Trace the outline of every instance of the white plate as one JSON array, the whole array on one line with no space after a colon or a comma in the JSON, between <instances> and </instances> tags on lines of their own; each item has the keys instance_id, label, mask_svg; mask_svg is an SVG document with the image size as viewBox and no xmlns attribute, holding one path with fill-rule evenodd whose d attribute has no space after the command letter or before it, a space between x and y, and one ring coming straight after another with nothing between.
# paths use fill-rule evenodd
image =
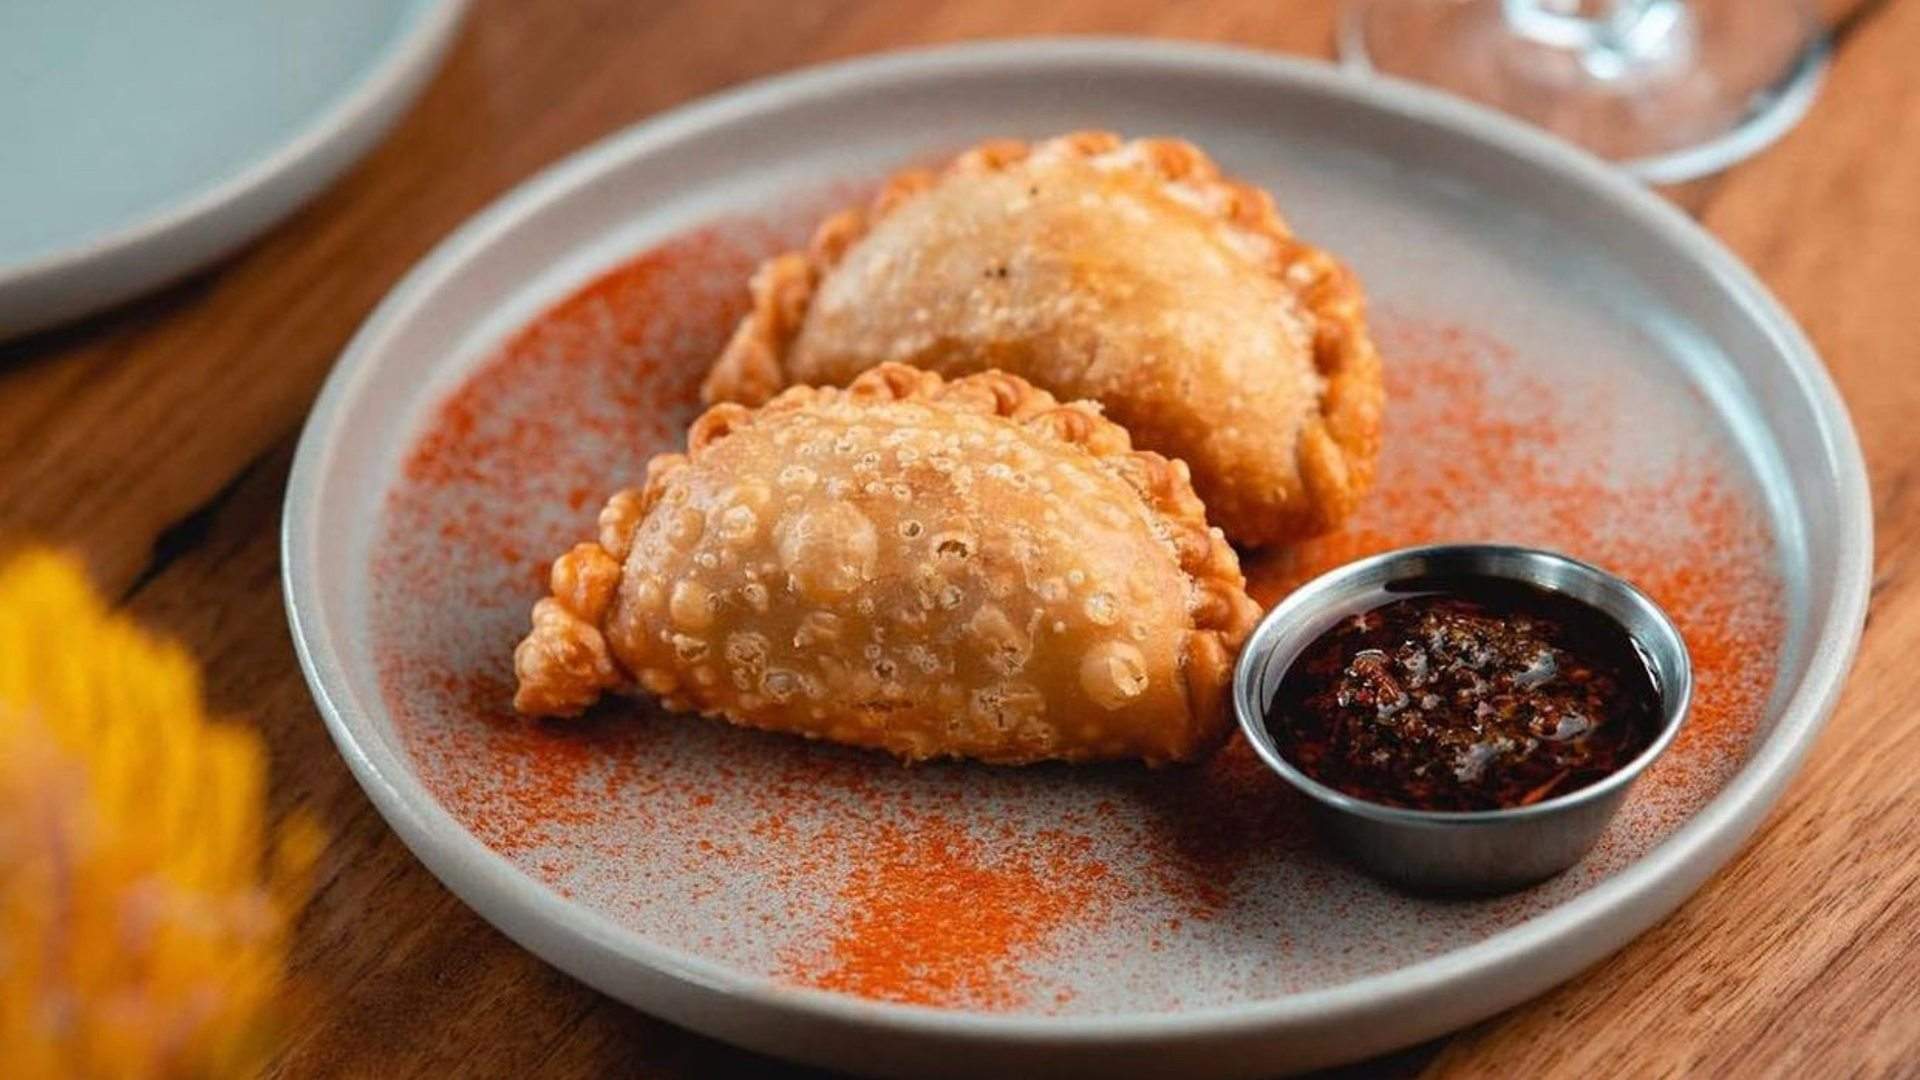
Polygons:
<instances>
[{"instance_id":1,"label":"white plate","mask_svg":"<svg viewBox=\"0 0 1920 1080\"><path fill-rule=\"evenodd\" d=\"M200 0L186 7L143 0L11 0L0 9L0 216L0 341L104 307L173 279L232 250L306 201L368 149L419 91L450 38L466 0L330 0L318 4L269 0Z\"/></svg>"},{"instance_id":2,"label":"white plate","mask_svg":"<svg viewBox=\"0 0 1920 1080\"><path fill-rule=\"evenodd\" d=\"M1527 999L1612 951L1677 905L1748 837L1801 759L1837 694L1865 613L1871 523L1862 463L1842 405L1802 334L1746 271L1683 215L1591 159L1491 114L1389 82L1361 81L1314 63L1187 45L1077 39L983 45L862 60L750 86L640 125L554 167L460 229L393 291L347 350L308 422L290 482L284 530L287 603L305 671L336 742L376 805L429 868L495 925L555 965L650 1013L778 1055L868 1072L1265 1073L1359 1058L1441 1033ZM1300 827L1303 809L1233 747L1200 770L901 768L870 756L651 713L532 728L505 716L507 656L538 588L539 562L590 531L595 502L681 438L699 371L740 308L743 272L860 184L990 135L1041 135L1090 126L1188 137L1275 193L1296 229L1349 258L1369 285L1393 394L1380 487L1351 531L1250 569L1268 598L1298 574L1389 542L1503 539L1561 547L1637 578L1677 615L1702 671L1691 732L1640 786L1595 856L1555 882L1502 901L1442 905L1390 893L1324 853Z\"/></svg>"}]
</instances>

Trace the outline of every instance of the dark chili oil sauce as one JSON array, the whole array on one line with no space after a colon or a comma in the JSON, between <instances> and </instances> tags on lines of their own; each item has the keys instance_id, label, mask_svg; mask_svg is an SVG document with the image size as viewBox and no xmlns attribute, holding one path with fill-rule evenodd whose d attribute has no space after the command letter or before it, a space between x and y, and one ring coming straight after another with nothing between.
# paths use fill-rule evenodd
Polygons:
<instances>
[{"instance_id":1,"label":"dark chili oil sauce","mask_svg":"<svg viewBox=\"0 0 1920 1080\"><path fill-rule=\"evenodd\" d=\"M1660 689L1643 656L1623 625L1582 601L1521 583L1481 577L1448 577L1397 583L1378 606L1344 618L1306 647L1284 676L1264 720L1282 755L1313 780L1349 795L1376 803L1430 811L1481 811L1529 805L1594 784L1632 761L1654 741L1661 724Z\"/></svg>"}]
</instances>

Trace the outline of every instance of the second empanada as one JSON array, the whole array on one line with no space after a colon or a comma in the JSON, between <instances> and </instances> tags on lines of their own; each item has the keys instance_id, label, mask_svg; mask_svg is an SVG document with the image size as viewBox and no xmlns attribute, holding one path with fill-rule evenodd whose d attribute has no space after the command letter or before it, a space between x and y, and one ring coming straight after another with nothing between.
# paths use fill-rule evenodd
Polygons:
<instances>
[{"instance_id":1,"label":"second empanada","mask_svg":"<svg viewBox=\"0 0 1920 1080\"><path fill-rule=\"evenodd\" d=\"M1082 133L1035 144L995 141L963 155L940 173L917 170L895 176L868 208L845 211L821 224L808 250L774 258L753 279L754 305L702 387L707 400L761 403L790 383L843 385L876 363L896 360L955 376L996 367L1019 375L1065 399L1097 399L1141 446L1186 461L1213 520L1239 544L1262 545L1324 532L1345 517L1371 482L1382 402L1380 364L1366 328L1361 294L1353 275L1327 253L1295 239L1262 190L1222 177L1204 153L1179 140L1122 141L1108 134Z\"/></svg>"}]
</instances>

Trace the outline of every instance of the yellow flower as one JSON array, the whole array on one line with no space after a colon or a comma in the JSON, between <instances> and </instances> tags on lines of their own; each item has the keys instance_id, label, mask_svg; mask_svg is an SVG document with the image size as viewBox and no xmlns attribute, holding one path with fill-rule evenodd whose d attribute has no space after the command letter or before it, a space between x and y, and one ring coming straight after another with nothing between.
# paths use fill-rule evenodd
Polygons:
<instances>
[{"instance_id":1,"label":"yellow flower","mask_svg":"<svg viewBox=\"0 0 1920 1080\"><path fill-rule=\"evenodd\" d=\"M74 562L50 553L29 552L0 567L0 1052L8 1077L147 1077L248 1075L258 1070L274 1040L286 937L308 890L309 870L323 840L310 818L294 816L269 837L265 817L266 754L256 732L207 718L195 665L183 651L107 610Z\"/></svg>"}]
</instances>

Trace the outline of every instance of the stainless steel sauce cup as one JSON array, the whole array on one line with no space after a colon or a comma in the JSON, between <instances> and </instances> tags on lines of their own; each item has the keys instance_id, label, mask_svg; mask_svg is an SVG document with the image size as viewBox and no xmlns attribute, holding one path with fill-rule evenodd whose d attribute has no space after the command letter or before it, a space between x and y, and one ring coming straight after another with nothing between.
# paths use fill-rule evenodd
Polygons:
<instances>
[{"instance_id":1,"label":"stainless steel sauce cup","mask_svg":"<svg viewBox=\"0 0 1920 1080\"><path fill-rule=\"evenodd\" d=\"M1300 587L1269 612L1248 638L1236 666L1232 699L1241 730L1264 762L1311 799L1325 835L1370 873L1410 891L1458 894L1487 894L1515 890L1551 877L1579 861L1594 845L1636 778L1669 746L1687 716L1692 687L1691 663L1682 637L1666 614L1637 588L1603 570L1552 552L1509 546L1474 544L1410 548L1381 554L1340 567ZM1526 807L1476 812L1437 812L1400 808L1353 798L1313 780L1283 758L1266 727L1266 711L1290 665L1312 642L1341 619L1390 601L1389 586L1413 586L1421 579L1476 577L1524 583L1581 601L1612 618L1625 629L1647 663L1660 697L1662 726L1649 748L1602 781Z\"/></svg>"}]
</instances>

